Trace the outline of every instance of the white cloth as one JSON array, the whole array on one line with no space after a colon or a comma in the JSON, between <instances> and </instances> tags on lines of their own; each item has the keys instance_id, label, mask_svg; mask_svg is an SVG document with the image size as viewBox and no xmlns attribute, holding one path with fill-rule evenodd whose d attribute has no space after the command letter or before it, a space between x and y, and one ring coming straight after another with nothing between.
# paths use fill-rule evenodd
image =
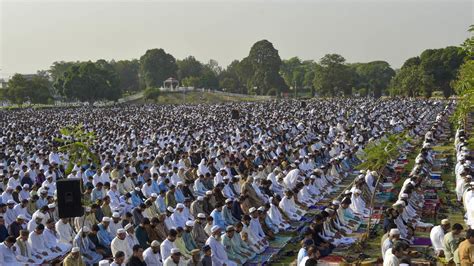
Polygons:
<instances>
[{"instance_id":1,"label":"white cloth","mask_svg":"<svg viewBox=\"0 0 474 266\"><path fill-rule=\"evenodd\" d=\"M147 265L152 265L161 266L162 264L161 256L159 252L155 253L153 251L151 247L148 247L143 253L143 257Z\"/></svg>"},{"instance_id":2,"label":"white cloth","mask_svg":"<svg viewBox=\"0 0 474 266\"><path fill-rule=\"evenodd\" d=\"M436 251L443 250L443 241L445 233L440 224L439 226L434 226L431 230L430 235L430 239L433 246L433 247Z\"/></svg>"},{"instance_id":3,"label":"white cloth","mask_svg":"<svg viewBox=\"0 0 474 266\"><path fill-rule=\"evenodd\" d=\"M111 245L111 249L113 257L115 255L117 251L121 251L125 253L125 258L129 258L133 255L133 251L131 246L130 248L129 242L126 238L122 240L117 237L116 237L112 240Z\"/></svg>"}]
</instances>

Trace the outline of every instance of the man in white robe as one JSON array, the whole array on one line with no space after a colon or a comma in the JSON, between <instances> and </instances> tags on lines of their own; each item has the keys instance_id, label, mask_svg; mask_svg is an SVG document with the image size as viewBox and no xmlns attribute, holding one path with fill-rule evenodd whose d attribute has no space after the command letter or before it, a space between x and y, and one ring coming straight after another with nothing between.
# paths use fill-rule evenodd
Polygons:
<instances>
[{"instance_id":1,"label":"man in white robe","mask_svg":"<svg viewBox=\"0 0 474 266\"><path fill-rule=\"evenodd\" d=\"M118 229L116 233L116 237L112 240L111 244L111 248L112 254L116 254L119 250L125 253L125 257L128 258L132 257L133 252L126 238L126 233L125 229Z\"/></svg>"},{"instance_id":2,"label":"man in white robe","mask_svg":"<svg viewBox=\"0 0 474 266\"><path fill-rule=\"evenodd\" d=\"M211 247L212 253L211 257L213 266L224 266L222 265L231 266L237 266L237 263L229 259L224 247L221 242L221 230L219 226L216 225L211 228L211 232L212 234L205 243Z\"/></svg>"},{"instance_id":3,"label":"man in white robe","mask_svg":"<svg viewBox=\"0 0 474 266\"><path fill-rule=\"evenodd\" d=\"M174 242L175 241L177 236L177 231L174 229L170 229L167 238L161 243L160 247L160 251L161 257L163 261L167 259L171 254L171 250L175 248L176 248L176 246Z\"/></svg>"},{"instance_id":4,"label":"man in white robe","mask_svg":"<svg viewBox=\"0 0 474 266\"><path fill-rule=\"evenodd\" d=\"M49 219L43 234L46 244L49 249L54 250L62 256L71 250L73 244L61 242L59 239L59 236L55 229L55 224L53 219Z\"/></svg>"},{"instance_id":5,"label":"man in white robe","mask_svg":"<svg viewBox=\"0 0 474 266\"><path fill-rule=\"evenodd\" d=\"M47 244L43 234L44 230L44 225L40 224L41 225L38 225L34 231L30 233L28 241L32 249L34 255L38 254L38 255L42 256L45 260L50 260L60 256L60 254L57 250L50 248L47 247Z\"/></svg>"},{"instance_id":6,"label":"man in white robe","mask_svg":"<svg viewBox=\"0 0 474 266\"><path fill-rule=\"evenodd\" d=\"M293 197L293 192L289 191L286 191L285 196L281 200L279 204L280 209L284 211L287 216L292 220L295 221L299 221L303 216L305 214L296 204Z\"/></svg>"},{"instance_id":7,"label":"man in white robe","mask_svg":"<svg viewBox=\"0 0 474 266\"><path fill-rule=\"evenodd\" d=\"M153 265L160 266L162 265L162 261L160 253L159 254L160 249L160 245L158 241L154 240L151 244L149 248L146 249L143 253L143 257L147 265Z\"/></svg>"},{"instance_id":8,"label":"man in white robe","mask_svg":"<svg viewBox=\"0 0 474 266\"><path fill-rule=\"evenodd\" d=\"M443 242L445 234L446 233L448 232L451 227L450 222L448 219L444 219L441 221L441 225L434 226L431 230L430 233L430 239L433 247L437 256L441 256L444 255Z\"/></svg>"},{"instance_id":9,"label":"man in white robe","mask_svg":"<svg viewBox=\"0 0 474 266\"><path fill-rule=\"evenodd\" d=\"M267 214L274 224L278 226L280 228L278 229L284 230L288 229L290 226L290 225L284 218L277 206L277 200L272 197L270 199L270 207L267 212Z\"/></svg>"},{"instance_id":10,"label":"man in white robe","mask_svg":"<svg viewBox=\"0 0 474 266\"><path fill-rule=\"evenodd\" d=\"M61 218L55 225L55 229L59 236L59 241L63 243L72 244L75 235L71 225L68 218Z\"/></svg>"}]
</instances>

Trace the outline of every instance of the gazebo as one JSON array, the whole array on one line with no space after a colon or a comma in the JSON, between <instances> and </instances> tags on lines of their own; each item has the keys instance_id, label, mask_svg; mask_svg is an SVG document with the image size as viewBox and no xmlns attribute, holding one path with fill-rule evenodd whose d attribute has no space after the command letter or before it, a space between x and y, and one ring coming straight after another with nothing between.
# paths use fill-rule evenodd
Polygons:
<instances>
[{"instance_id":1,"label":"gazebo","mask_svg":"<svg viewBox=\"0 0 474 266\"><path fill-rule=\"evenodd\" d=\"M163 89L172 91L176 90L179 86L179 81L176 79L172 77L171 77L167 79L163 82Z\"/></svg>"}]
</instances>

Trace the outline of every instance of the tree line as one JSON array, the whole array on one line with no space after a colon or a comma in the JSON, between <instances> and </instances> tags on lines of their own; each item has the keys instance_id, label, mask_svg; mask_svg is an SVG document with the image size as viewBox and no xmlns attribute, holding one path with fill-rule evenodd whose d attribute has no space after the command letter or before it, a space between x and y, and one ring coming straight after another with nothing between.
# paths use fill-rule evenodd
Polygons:
<instances>
[{"instance_id":1,"label":"tree line","mask_svg":"<svg viewBox=\"0 0 474 266\"><path fill-rule=\"evenodd\" d=\"M434 91L441 91L445 98L455 94L454 82L463 63L470 58L464 47L449 47L438 49L427 49L418 56L407 59L400 69L394 70L386 61L375 61L364 63L348 63L343 56L336 54L327 54L317 62L312 60L302 60L298 57L282 60L272 43L266 40L260 40L252 46L247 57L231 62L226 68L222 68L214 59L204 64L192 56L179 60L162 49L149 49L138 59L114 61L103 60L80 62L54 62L48 71L39 71L37 75L28 77L17 73L10 79L2 97L10 102L20 104L25 102L36 103L49 103L54 100L91 102L104 100L115 101L125 94L130 94L147 89L151 92L156 92L169 77L177 78L182 86L211 89L244 94L273 95L277 96L298 94L303 92L311 96L331 97L346 96L368 96L379 97L383 95L416 97L420 96L431 97Z\"/></svg>"}]
</instances>

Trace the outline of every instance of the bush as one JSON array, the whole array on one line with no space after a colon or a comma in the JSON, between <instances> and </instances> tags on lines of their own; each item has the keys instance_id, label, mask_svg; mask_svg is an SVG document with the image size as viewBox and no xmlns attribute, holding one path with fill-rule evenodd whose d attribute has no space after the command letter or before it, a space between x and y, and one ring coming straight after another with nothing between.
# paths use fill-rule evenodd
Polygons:
<instances>
[{"instance_id":1,"label":"bush","mask_svg":"<svg viewBox=\"0 0 474 266\"><path fill-rule=\"evenodd\" d=\"M159 98L160 92L159 88L158 88L150 87L152 88L147 88L144 92L144 98L147 100L155 100Z\"/></svg>"}]
</instances>

